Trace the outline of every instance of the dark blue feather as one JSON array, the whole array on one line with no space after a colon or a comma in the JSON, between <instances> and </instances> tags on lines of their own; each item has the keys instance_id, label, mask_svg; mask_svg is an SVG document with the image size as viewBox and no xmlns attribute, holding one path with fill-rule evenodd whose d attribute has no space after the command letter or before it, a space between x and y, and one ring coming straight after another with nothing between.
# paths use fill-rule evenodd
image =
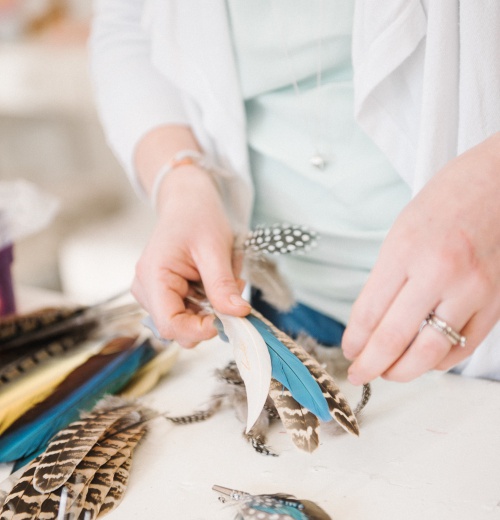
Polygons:
<instances>
[{"instance_id":1,"label":"dark blue feather","mask_svg":"<svg viewBox=\"0 0 500 520\"><path fill-rule=\"evenodd\" d=\"M249 314L246 318L250 321L261 335L268 346L271 358L272 368L272 377L278 381L289 390L296 401L314 414L321 420L327 422L332 419L327 402L320 387L317 382L304 365L283 343L277 339L268 326L255 316Z\"/></svg>"},{"instance_id":2,"label":"dark blue feather","mask_svg":"<svg viewBox=\"0 0 500 520\"><path fill-rule=\"evenodd\" d=\"M110 362L105 364L100 370L92 375L63 399L30 422L17 428L9 428L5 434L0 437L0 462L7 462L22 459L26 462L44 450L50 439L60 430L79 418L81 412L92 409L96 402L105 395L119 392L125 386L140 367L153 358L156 352L148 340L136 347L130 348L111 358Z\"/></svg>"}]
</instances>

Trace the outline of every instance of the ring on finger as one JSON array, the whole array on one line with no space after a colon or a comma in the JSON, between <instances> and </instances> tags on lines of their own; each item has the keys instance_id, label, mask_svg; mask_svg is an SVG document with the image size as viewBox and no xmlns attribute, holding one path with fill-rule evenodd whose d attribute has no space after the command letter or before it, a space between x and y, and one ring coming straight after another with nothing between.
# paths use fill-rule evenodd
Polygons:
<instances>
[{"instance_id":1,"label":"ring on finger","mask_svg":"<svg viewBox=\"0 0 500 520\"><path fill-rule=\"evenodd\" d=\"M436 330L442 333L450 342L453 346L458 345L465 348L467 341L466 337L455 331L452 327L448 325L446 321L440 318L432 310L422 324L421 330L425 325L429 325Z\"/></svg>"}]
</instances>

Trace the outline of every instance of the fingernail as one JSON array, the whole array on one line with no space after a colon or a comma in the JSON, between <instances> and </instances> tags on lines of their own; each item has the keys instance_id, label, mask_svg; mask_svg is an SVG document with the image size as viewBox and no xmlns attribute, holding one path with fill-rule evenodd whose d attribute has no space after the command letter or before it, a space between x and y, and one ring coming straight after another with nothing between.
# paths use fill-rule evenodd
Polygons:
<instances>
[{"instance_id":1,"label":"fingernail","mask_svg":"<svg viewBox=\"0 0 500 520\"><path fill-rule=\"evenodd\" d=\"M356 374L348 374L348 379L351 384L358 386L363 384L363 380Z\"/></svg>"},{"instance_id":2,"label":"fingernail","mask_svg":"<svg viewBox=\"0 0 500 520\"><path fill-rule=\"evenodd\" d=\"M229 296L229 300L234 306L248 307L251 305L240 296L236 294L234 294Z\"/></svg>"}]
</instances>

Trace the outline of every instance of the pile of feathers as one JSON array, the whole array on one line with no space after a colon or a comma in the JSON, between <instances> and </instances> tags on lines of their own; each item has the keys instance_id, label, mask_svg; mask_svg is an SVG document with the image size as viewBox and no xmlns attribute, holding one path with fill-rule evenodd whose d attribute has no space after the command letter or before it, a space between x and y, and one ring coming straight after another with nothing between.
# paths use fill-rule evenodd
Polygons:
<instances>
[{"instance_id":1,"label":"pile of feathers","mask_svg":"<svg viewBox=\"0 0 500 520\"><path fill-rule=\"evenodd\" d=\"M223 315L212 309L200 286L195 288L194 304L214 314L220 337L232 345L235 360L219 372L219 378L230 391L216 392L209 408L184 417L170 417L130 400L147 392L174 363L178 350L175 344L156 341L143 327L148 321L136 303L120 304L116 298L93 306L48 308L22 315L0 319L0 462L16 462L17 472L12 475L0 500L0 520L49 519L70 519L93 520L118 506L126 488L133 453L153 418L162 416L180 425L210 418L228 395L233 404L242 403L246 416L245 435L259 453L276 455L265 443L265 430L271 421L279 418L299 449L312 453L318 446L320 422L336 421L347 432L358 436L359 428L356 416L370 398L370 387L365 385L360 403L353 411L329 372L298 343L278 329L254 309L245 318ZM315 234L299 226L277 225L253 232L242 245L246 270L251 283L262 291L267 301L282 308L293 304L291 293L266 254L286 254L306 251L315 242ZM328 519L313 505L285 494L254 496L246 494L240 505L238 518L247 519L258 510L261 518ZM289 512L276 517L280 508ZM104 397L115 394L121 397Z\"/></svg>"},{"instance_id":2,"label":"pile of feathers","mask_svg":"<svg viewBox=\"0 0 500 520\"><path fill-rule=\"evenodd\" d=\"M92 306L71 306L45 308L24 314L11 315L0 319L0 462L14 462L15 473L3 484L5 491L0 498L0 520L70 518L90 520L116 507L124 492L134 448L147 431L147 424L156 413L123 398L135 398L149 391L174 364L178 353L178 345L159 343L145 330L141 322L145 315L136 303L123 303L123 298L117 297ZM106 398L117 393L124 397ZM50 477L51 473L57 473L57 479Z\"/></svg>"}]
</instances>

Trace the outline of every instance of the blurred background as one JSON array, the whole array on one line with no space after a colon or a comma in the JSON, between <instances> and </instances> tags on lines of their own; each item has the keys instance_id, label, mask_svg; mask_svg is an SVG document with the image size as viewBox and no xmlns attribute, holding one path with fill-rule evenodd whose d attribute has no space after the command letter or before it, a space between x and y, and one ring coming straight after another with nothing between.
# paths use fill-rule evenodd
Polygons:
<instances>
[{"instance_id":1,"label":"blurred background","mask_svg":"<svg viewBox=\"0 0 500 520\"><path fill-rule=\"evenodd\" d=\"M89 78L86 46L91 18L91 0L0 0L0 182L25 179L59 200L59 209L53 221L43 229L15 243L13 270L15 285L39 287L63 292L73 299L88 303L110 295L130 285L136 260L147 238L152 220L152 211L137 197L107 146L95 112Z\"/></svg>"}]
</instances>

